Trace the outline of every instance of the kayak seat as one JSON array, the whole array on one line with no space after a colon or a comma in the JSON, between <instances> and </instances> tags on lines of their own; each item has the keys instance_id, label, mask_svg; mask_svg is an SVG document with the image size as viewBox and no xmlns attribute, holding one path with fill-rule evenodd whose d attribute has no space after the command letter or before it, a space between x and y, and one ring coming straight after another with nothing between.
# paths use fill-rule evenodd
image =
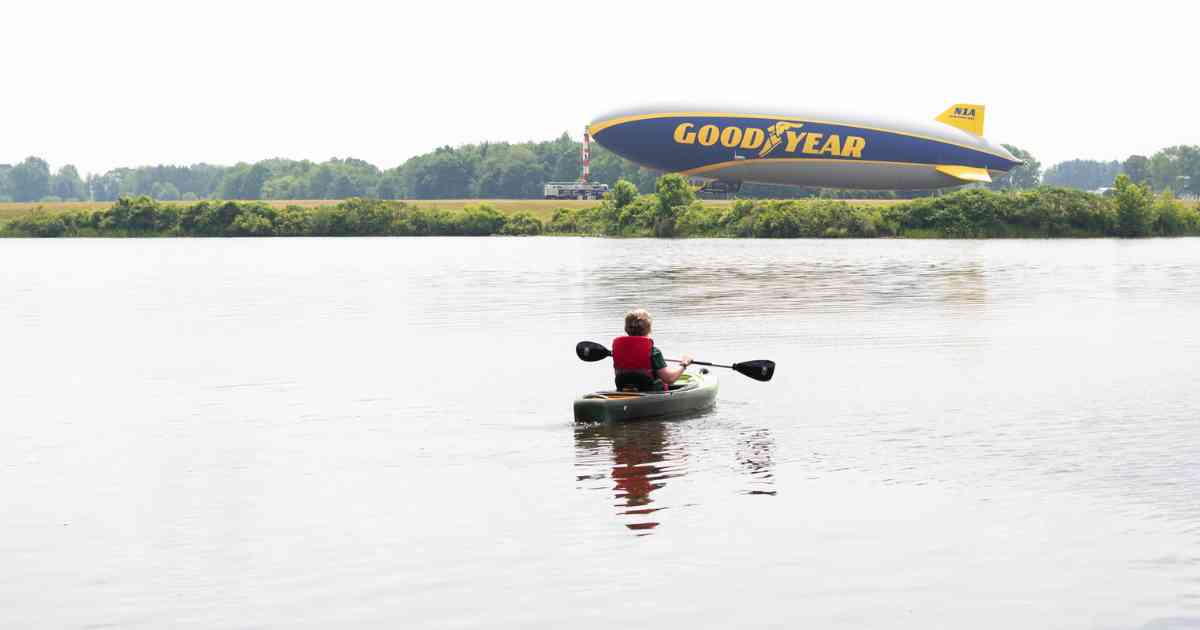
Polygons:
<instances>
[{"instance_id":1,"label":"kayak seat","mask_svg":"<svg viewBox=\"0 0 1200 630\"><path fill-rule=\"evenodd\" d=\"M617 373L615 379L616 388L621 391L663 391L663 384L661 380L655 379L641 372L628 371Z\"/></svg>"}]
</instances>

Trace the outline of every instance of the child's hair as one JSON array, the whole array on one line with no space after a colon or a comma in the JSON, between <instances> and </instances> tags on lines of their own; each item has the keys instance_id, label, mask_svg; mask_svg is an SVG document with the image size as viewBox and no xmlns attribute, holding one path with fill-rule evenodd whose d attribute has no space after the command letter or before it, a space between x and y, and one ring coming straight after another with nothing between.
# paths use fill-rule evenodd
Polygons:
<instances>
[{"instance_id":1,"label":"child's hair","mask_svg":"<svg viewBox=\"0 0 1200 630\"><path fill-rule=\"evenodd\" d=\"M644 309L640 308L635 308L626 313L624 326L627 334L631 336L641 336L648 335L651 329L652 319L651 315Z\"/></svg>"}]
</instances>

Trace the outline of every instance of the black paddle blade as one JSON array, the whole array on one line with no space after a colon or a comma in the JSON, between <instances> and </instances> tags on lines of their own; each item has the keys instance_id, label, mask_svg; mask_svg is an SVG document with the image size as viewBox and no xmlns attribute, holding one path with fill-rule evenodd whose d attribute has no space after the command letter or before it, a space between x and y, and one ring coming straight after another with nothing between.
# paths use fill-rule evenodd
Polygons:
<instances>
[{"instance_id":1,"label":"black paddle blade","mask_svg":"<svg viewBox=\"0 0 1200 630\"><path fill-rule=\"evenodd\" d=\"M756 380L766 382L772 379L775 369L775 362L768 360L754 360L752 361L742 362L733 364L732 369L746 376Z\"/></svg>"},{"instance_id":2,"label":"black paddle blade","mask_svg":"<svg viewBox=\"0 0 1200 630\"><path fill-rule=\"evenodd\" d=\"M586 341L580 341L576 347L576 353L579 358L584 361L593 362L602 360L611 356L610 351L602 345L594 342Z\"/></svg>"}]
</instances>

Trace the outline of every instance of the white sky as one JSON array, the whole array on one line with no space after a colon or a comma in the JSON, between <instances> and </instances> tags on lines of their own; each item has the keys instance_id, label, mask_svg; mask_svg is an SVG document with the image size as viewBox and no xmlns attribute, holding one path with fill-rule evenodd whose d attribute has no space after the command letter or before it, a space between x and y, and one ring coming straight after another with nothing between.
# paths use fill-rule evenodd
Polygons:
<instances>
[{"instance_id":1,"label":"white sky","mask_svg":"<svg viewBox=\"0 0 1200 630\"><path fill-rule=\"evenodd\" d=\"M1200 79L1196 78L1200 5L1194 2L928 1L753 2L559 1L543 3L430 1L414 2L107 1L6 1L0 13L0 164L38 154L56 168L72 162L84 173L145 164L235 163L277 156L318 160L351 155L388 168L436 147L488 140L545 140L568 130L574 138L595 115L645 102L721 102L795 109L846 109L902 119L932 118L955 101L988 105L986 136L994 142L1014 144L1031 151L1045 165L1076 157L1119 159L1176 144L1200 144Z\"/></svg>"}]
</instances>

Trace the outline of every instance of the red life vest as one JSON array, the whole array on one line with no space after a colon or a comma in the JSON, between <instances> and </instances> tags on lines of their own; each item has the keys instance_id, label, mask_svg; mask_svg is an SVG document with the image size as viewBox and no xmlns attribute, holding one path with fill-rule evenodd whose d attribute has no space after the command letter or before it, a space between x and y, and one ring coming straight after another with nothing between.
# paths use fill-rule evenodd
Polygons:
<instances>
[{"instance_id":1,"label":"red life vest","mask_svg":"<svg viewBox=\"0 0 1200 630\"><path fill-rule=\"evenodd\" d=\"M618 387L622 387L629 383L622 376L636 373L644 376L646 380L638 386L643 389L657 380L655 372L653 368L651 354L653 347L653 342L651 338L643 336L621 336L614 339L612 345L612 354ZM634 379L640 380L641 376Z\"/></svg>"},{"instance_id":2,"label":"red life vest","mask_svg":"<svg viewBox=\"0 0 1200 630\"><path fill-rule=\"evenodd\" d=\"M651 353L653 346L653 342L651 338L643 336L623 336L614 338L612 345L612 355L615 369L619 371L635 371L642 372L653 378L652 368Z\"/></svg>"}]
</instances>

